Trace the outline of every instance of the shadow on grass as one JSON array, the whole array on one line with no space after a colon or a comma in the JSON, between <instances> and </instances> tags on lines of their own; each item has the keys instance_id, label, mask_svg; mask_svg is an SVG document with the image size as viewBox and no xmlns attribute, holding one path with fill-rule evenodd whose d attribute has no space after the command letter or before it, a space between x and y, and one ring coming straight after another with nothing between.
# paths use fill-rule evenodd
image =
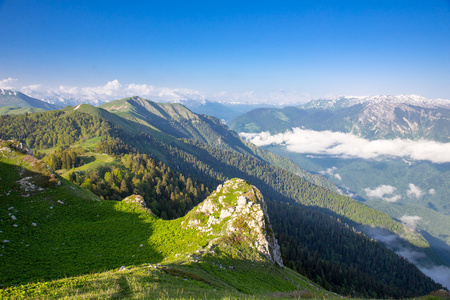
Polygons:
<instances>
[{"instance_id":1,"label":"shadow on grass","mask_svg":"<svg viewBox=\"0 0 450 300\"><path fill-rule=\"evenodd\" d=\"M95 156L85 156L87 157L82 157L83 164L88 164L94 162L96 160Z\"/></svg>"},{"instance_id":2,"label":"shadow on grass","mask_svg":"<svg viewBox=\"0 0 450 300\"><path fill-rule=\"evenodd\" d=\"M148 241L153 232L153 217L140 207L115 201L101 201L95 196L76 187L65 179L60 178L61 184L44 184L52 181L50 176L0 161L1 178L0 183L0 228L1 232L0 265L0 285L5 286L59 278L109 270L124 266L160 262L163 257Z\"/></svg>"}]
</instances>

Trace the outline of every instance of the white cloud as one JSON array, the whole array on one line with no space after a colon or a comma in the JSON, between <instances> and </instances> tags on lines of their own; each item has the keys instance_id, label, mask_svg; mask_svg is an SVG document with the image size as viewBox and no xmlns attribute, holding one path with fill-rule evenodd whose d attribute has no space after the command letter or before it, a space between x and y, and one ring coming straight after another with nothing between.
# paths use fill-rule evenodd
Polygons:
<instances>
[{"instance_id":1,"label":"white cloud","mask_svg":"<svg viewBox=\"0 0 450 300\"><path fill-rule=\"evenodd\" d=\"M282 89L272 92L258 93L252 90L239 93L230 93L223 91L211 95L208 99L219 102L238 103L254 104L265 103L269 103L275 105L296 105L310 101L312 99L311 95L307 94L299 93L294 89Z\"/></svg>"},{"instance_id":2,"label":"white cloud","mask_svg":"<svg viewBox=\"0 0 450 300\"><path fill-rule=\"evenodd\" d=\"M407 192L407 196L411 198L416 198L418 199L422 197L425 193L418 187L411 183L409 183L409 190Z\"/></svg>"},{"instance_id":3,"label":"white cloud","mask_svg":"<svg viewBox=\"0 0 450 300\"><path fill-rule=\"evenodd\" d=\"M19 87L12 86L11 83L18 79L8 78L0 81L0 88L18 90L30 96L50 102L54 103L61 102L72 105L87 102L98 104L131 96L140 96L154 101L175 102L185 100L192 100L203 101L207 99L212 101L245 104L272 103L272 104L281 105L305 103L311 99L311 96L307 94L302 94L293 89L288 90L282 89L274 92L262 93L257 93L252 90L246 91L239 93L230 93L223 91L214 94L206 95L200 91L183 88L158 87L143 83L122 83L117 79L109 81L104 85L83 87L84 86L69 86L61 85L56 88L47 87L41 84L35 84Z\"/></svg>"},{"instance_id":4,"label":"white cloud","mask_svg":"<svg viewBox=\"0 0 450 300\"><path fill-rule=\"evenodd\" d=\"M175 89L164 87L157 87L146 84L135 84L137 83L123 84L116 79L108 82L104 85L88 87L66 86L61 85L55 89L49 88L39 84L24 86L18 90L30 96L48 101L53 103L65 100L67 103L72 105L88 101L89 102L98 104L131 96L139 96L156 101L169 101L171 102L190 99L193 100L205 100L206 96L195 90L175 88Z\"/></svg>"},{"instance_id":5,"label":"white cloud","mask_svg":"<svg viewBox=\"0 0 450 300\"><path fill-rule=\"evenodd\" d=\"M0 80L0 88L5 89L14 89L15 87L10 84L17 81L17 79L9 77L9 78L4 79Z\"/></svg>"},{"instance_id":6,"label":"white cloud","mask_svg":"<svg viewBox=\"0 0 450 300\"><path fill-rule=\"evenodd\" d=\"M417 224L421 219L422 221L422 217L418 216L413 216L403 215L400 219L406 226L414 230L416 229L417 225Z\"/></svg>"},{"instance_id":7,"label":"white cloud","mask_svg":"<svg viewBox=\"0 0 450 300\"><path fill-rule=\"evenodd\" d=\"M437 282L441 283L444 286L449 289L450 289L450 268L445 266L434 266L430 268L420 267L419 268L422 272Z\"/></svg>"},{"instance_id":8,"label":"white cloud","mask_svg":"<svg viewBox=\"0 0 450 300\"><path fill-rule=\"evenodd\" d=\"M368 197L379 198L384 198L382 197L386 194L391 194L395 192L397 188L389 185L380 185L380 186L374 189L366 188L364 190L366 194Z\"/></svg>"},{"instance_id":9,"label":"white cloud","mask_svg":"<svg viewBox=\"0 0 450 300\"><path fill-rule=\"evenodd\" d=\"M436 193L435 188L434 190L433 188L428 191L428 192L430 195L434 195Z\"/></svg>"},{"instance_id":10,"label":"white cloud","mask_svg":"<svg viewBox=\"0 0 450 300\"><path fill-rule=\"evenodd\" d=\"M400 195L396 195L391 197L386 197L382 198L384 201L392 203L397 201L401 199L402 197Z\"/></svg>"},{"instance_id":11,"label":"white cloud","mask_svg":"<svg viewBox=\"0 0 450 300\"><path fill-rule=\"evenodd\" d=\"M337 167L333 166L335 167L332 167L322 171L319 171L320 174L325 175L332 176L339 180L342 180L342 176L341 178L340 174L334 172L337 170Z\"/></svg>"},{"instance_id":12,"label":"white cloud","mask_svg":"<svg viewBox=\"0 0 450 300\"><path fill-rule=\"evenodd\" d=\"M354 158L375 159L382 156L401 157L405 157L416 160L428 160L435 163L443 163L450 162L450 143L441 143L433 141L423 140L417 141L397 139L391 140L376 140L370 141L352 134L346 133L327 131L317 131L298 128L294 128L290 131L274 135L272 135L268 132L254 133L240 133L241 136L258 146L262 146L274 144L285 146L288 151L299 153L304 153L336 156L344 158Z\"/></svg>"},{"instance_id":13,"label":"white cloud","mask_svg":"<svg viewBox=\"0 0 450 300\"><path fill-rule=\"evenodd\" d=\"M42 86L41 84L35 84L33 85L25 86L21 88L20 89L21 92L27 95L33 94L35 92L41 92Z\"/></svg>"},{"instance_id":14,"label":"white cloud","mask_svg":"<svg viewBox=\"0 0 450 300\"><path fill-rule=\"evenodd\" d=\"M379 198L385 201L390 202L395 202L402 198L401 197L400 195L394 195L390 197L385 197L385 195L390 195L394 194L397 189L398 188L388 185L381 185L374 189L367 188L363 189L367 196L371 198Z\"/></svg>"},{"instance_id":15,"label":"white cloud","mask_svg":"<svg viewBox=\"0 0 450 300\"><path fill-rule=\"evenodd\" d=\"M333 175L335 170L337 170L337 167L333 166L335 167L332 167L322 171L319 171L319 173L323 175L327 175L331 176Z\"/></svg>"}]
</instances>

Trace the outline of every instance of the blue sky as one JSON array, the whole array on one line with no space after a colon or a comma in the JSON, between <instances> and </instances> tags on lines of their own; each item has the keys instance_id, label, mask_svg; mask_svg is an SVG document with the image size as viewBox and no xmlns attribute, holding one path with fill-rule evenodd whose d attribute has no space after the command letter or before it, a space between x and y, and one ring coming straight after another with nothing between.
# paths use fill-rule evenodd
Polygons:
<instances>
[{"instance_id":1,"label":"blue sky","mask_svg":"<svg viewBox=\"0 0 450 300\"><path fill-rule=\"evenodd\" d=\"M211 1L45 1L0 0L0 87L11 87L28 91L63 90L67 93L70 88L78 93L87 88L108 92L107 82L121 86L109 96L114 97L133 84L159 91L163 89L215 99L252 99L258 101L304 101L308 99L342 95L417 94L430 98L450 99L450 1L440 0L416 1L410 0L368 1Z\"/></svg>"}]
</instances>

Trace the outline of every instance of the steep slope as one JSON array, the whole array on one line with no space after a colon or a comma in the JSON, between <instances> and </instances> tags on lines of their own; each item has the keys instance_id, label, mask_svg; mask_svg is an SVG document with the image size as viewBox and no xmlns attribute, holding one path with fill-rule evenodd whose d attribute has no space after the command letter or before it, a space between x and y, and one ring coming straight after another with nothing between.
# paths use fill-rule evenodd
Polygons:
<instances>
[{"instance_id":1,"label":"steep slope","mask_svg":"<svg viewBox=\"0 0 450 300\"><path fill-rule=\"evenodd\" d=\"M0 165L2 172L1 184L2 200L0 204L2 242L0 271L2 286L20 285L0 290L1 298L24 296L34 297L79 296L79 284L83 284L83 292L99 293L98 285L93 285L86 291L87 276L70 278L71 284L47 283L25 284L39 280L52 280L82 274L118 269L123 265L139 274L122 273L130 281L139 280L144 269L147 273L144 285L159 285L159 293L164 293L165 288L175 297L176 289L185 289L187 295L196 296L205 294L220 295L229 294L239 298L247 295L275 293L293 293L323 296L329 293L312 285L300 275L280 267L282 263L261 195L257 189L243 180L234 179L227 182L215 192L200 206L183 218L167 221L155 217L140 196L135 195L118 202L102 200L65 180L54 177L45 164L35 158L16 151L10 142L1 142ZM120 292L124 296L130 296L136 293L150 296L154 291L133 291L130 287L124 291L121 283L118 288L114 287L106 292L110 297ZM209 211L213 212L209 220L219 211L223 217L219 222L201 222ZM108 277L125 278L114 270ZM106 278L104 284L114 284L115 280ZM203 224L201 228L191 226L196 222ZM229 230L233 231L233 241L228 234ZM62 283L68 279L59 279Z\"/></svg>"},{"instance_id":2,"label":"steep slope","mask_svg":"<svg viewBox=\"0 0 450 300\"><path fill-rule=\"evenodd\" d=\"M324 278L319 282L340 293L356 295L368 295L399 297L424 294L437 287L416 268L390 251L356 231L354 227L361 224L384 228L402 236L430 257L434 257L423 237L404 228L402 224L394 221L386 215L369 208L350 199L313 185L285 170L272 166L257 158L209 146L194 140L179 140L160 131L160 136L167 136L164 141L151 134L156 130L138 123L129 123L136 131L128 131L109 120L80 111L84 106L75 109L16 117L10 116L1 118L1 135L8 138L20 133L21 138L39 137L42 142L42 152L51 153L56 146L63 147L92 145L96 151L116 156L116 160L131 164L134 173L128 177L112 170L99 170L83 175L86 185L100 195L107 189L113 192L122 187L119 174L126 180L124 188L143 192L142 196L151 207L157 201L172 203L181 200L180 205L185 204L181 193L182 185L168 184L168 179L153 171L154 163L147 163L145 156L154 155L172 169L182 171L175 176L188 176L211 190L219 183L234 177L240 177L255 183L264 194L274 223L274 231L284 244L281 248L282 255L290 255L285 263L313 279ZM346 280L341 277L326 277L341 268ZM303 264L304 259L297 252L301 250L303 257L309 257L308 264ZM356 286L352 285L352 278L361 278ZM326 238L331 230L336 240ZM408 282L416 282L413 288L409 288ZM319 269L311 260L320 262ZM300 221L305 222L300 226L294 225ZM45 135L52 131L51 139ZM102 109L103 114L111 114ZM344 255L342 251L353 254ZM298 230L304 226L306 230ZM20 131L16 128L25 128ZM180 216L176 210L175 215Z\"/></svg>"},{"instance_id":3,"label":"steep slope","mask_svg":"<svg viewBox=\"0 0 450 300\"><path fill-rule=\"evenodd\" d=\"M405 138L416 140L421 139L429 139L444 142L450 141L450 108L449 101L439 100L430 100L422 97L406 96L378 96L363 98L340 98L336 100L322 100L312 101L302 106L279 109L261 109L249 112L232 120L229 124L230 128L238 132L250 132L255 133L265 131L273 133L279 133L297 127L321 131L327 130L351 133L369 139L382 139Z\"/></svg>"},{"instance_id":4,"label":"steep slope","mask_svg":"<svg viewBox=\"0 0 450 300\"><path fill-rule=\"evenodd\" d=\"M175 138L179 138L192 139L211 146L225 150L231 150L246 155L252 156L258 159L283 168L313 183L334 191L338 190L335 186L321 176L312 174L303 170L293 163L288 159L260 149L254 145L243 140L234 132L229 130L219 119L210 116L194 113L182 105L177 103L158 103L138 97L133 97L115 101L101 105L100 107L110 112L134 123L135 128L137 132L147 131L152 135L169 143L177 143L166 136L167 134ZM110 119L115 123L119 123L117 120L113 120L104 113L101 116ZM136 123L147 127L148 128L136 127ZM121 124L122 129L128 127ZM93 114L91 106L89 113ZM89 106L82 105L82 109Z\"/></svg>"},{"instance_id":5,"label":"steep slope","mask_svg":"<svg viewBox=\"0 0 450 300\"><path fill-rule=\"evenodd\" d=\"M39 100L28 96L22 93L10 90L0 89L0 107L4 108L5 107L13 107L15 111L19 108L32 108L46 110L53 110L61 108L61 107ZM29 112L34 112L30 110Z\"/></svg>"},{"instance_id":6,"label":"steep slope","mask_svg":"<svg viewBox=\"0 0 450 300\"><path fill-rule=\"evenodd\" d=\"M216 118L204 115L199 115L194 113L181 104L175 103L158 103L143 99L138 96L115 101L101 105L100 107L131 121L136 122L165 133L171 135L176 138L183 138L194 139L213 146L245 153L249 152L246 146L236 133L230 131Z\"/></svg>"}]
</instances>

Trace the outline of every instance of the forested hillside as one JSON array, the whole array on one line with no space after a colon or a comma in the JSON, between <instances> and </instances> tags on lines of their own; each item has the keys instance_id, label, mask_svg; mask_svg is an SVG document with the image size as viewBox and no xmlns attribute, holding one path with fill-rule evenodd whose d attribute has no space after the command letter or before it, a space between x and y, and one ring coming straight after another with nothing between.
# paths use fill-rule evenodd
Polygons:
<instances>
[{"instance_id":1,"label":"forested hillside","mask_svg":"<svg viewBox=\"0 0 450 300\"><path fill-rule=\"evenodd\" d=\"M0 121L0 139L15 139L25 142L56 169L66 167L61 171L71 180L107 199L117 199L136 192L142 195L149 206L162 217L173 218L181 216L219 184L229 178L238 177L248 180L258 187L265 196L276 235L282 247L282 255L286 264L333 291L356 296L387 297L406 297L426 294L440 287L422 274L415 266L355 230L355 225L368 225L384 228L399 235L405 236L411 247L427 254L430 259L438 259L420 234L406 231L403 226L384 214L360 204L349 198L317 186L279 167L273 166L255 156L244 155L233 149L226 150L214 147L192 139L178 139L152 125L123 119L97 108L85 106L84 111L77 109L16 116L1 116ZM100 164L100 160L106 156L111 159Z\"/></svg>"}]
</instances>

